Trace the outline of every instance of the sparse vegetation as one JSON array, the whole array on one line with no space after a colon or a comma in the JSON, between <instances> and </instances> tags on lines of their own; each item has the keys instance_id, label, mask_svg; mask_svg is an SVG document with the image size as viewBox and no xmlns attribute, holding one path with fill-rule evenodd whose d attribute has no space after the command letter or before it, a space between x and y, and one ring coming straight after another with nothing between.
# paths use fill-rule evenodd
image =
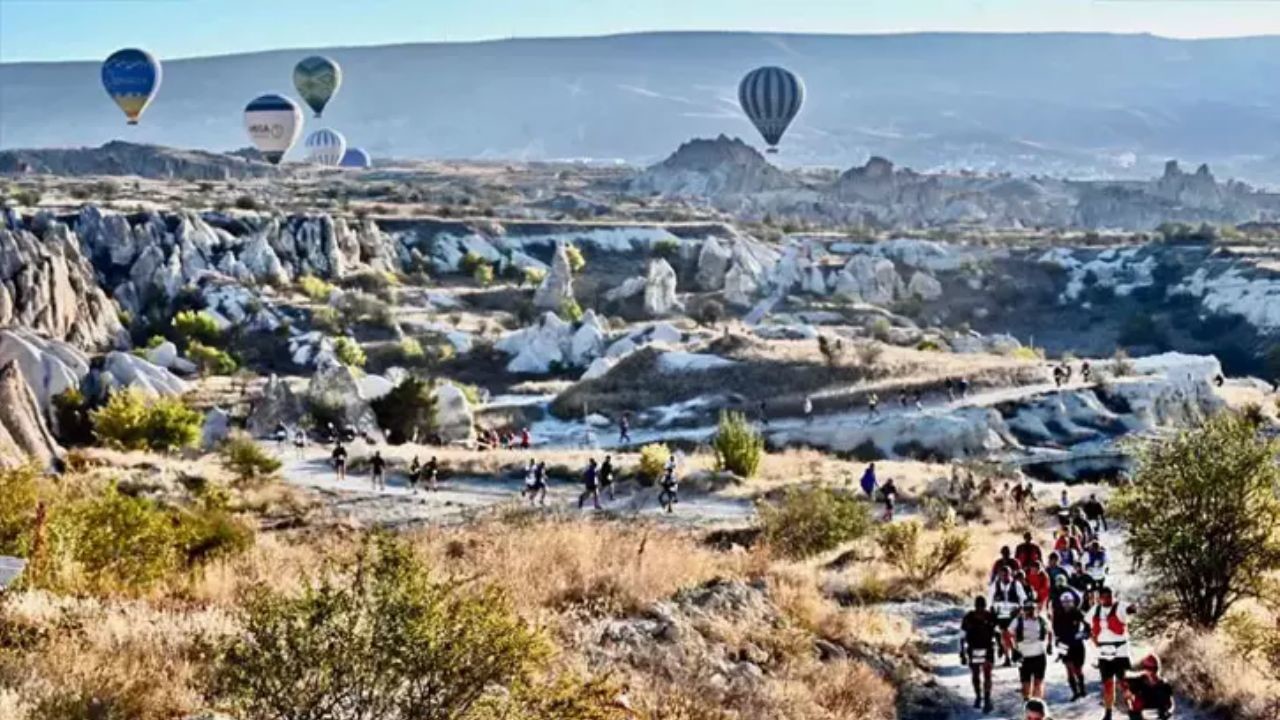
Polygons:
<instances>
[{"instance_id":1,"label":"sparse vegetation","mask_svg":"<svg viewBox=\"0 0 1280 720\"><path fill-rule=\"evenodd\" d=\"M259 484L275 475L283 464L266 451L247 434L237 433L228 438L219 449L219 453L223 467L233 475L241 485Z\"/></svg>"},{"instance_id":2,"label":"sparse vegetation","mask_svg":"<svg viewBox=\"0 0 1280 720\"><path fill-rule=\"evenodd\" d=\"M864 537L872 530L871 515L867 504L851 495L826 487L789 488L777 504L765 503L759 507L764 536L772 550L785 557L801 559L832 550L845 543Z\"/></svg>"},{"instance_id":3,"label":"sparse vegetation","mask_svg":"<svg viewBox=\"0 0 1280 720\"><path fill-rule=\"evenodd\" d=\"M386 431L388 443L398 444L428 437L436 428L436 403L433 383L410 375L399 383L386 395L373 401L371 405L377 418L379 426Z\"/></svg>"},{"instance_id":4,"label":"sparse vegetation","mask_svg":"<svg viewBox=\"0 0 1280 720\"><path fill-rule=\"evenodd\" d=\"M712 441L718 469L727 470L739 476L748 478L755 475L764 452L764 438L747 419L744 414L736 412L726 412L721 414L717 432Z\"/></svg>"},{"instance_id":5,"label":"sparse vegetation","mask_svg":"<svg viewBox=\"0 0 1280 720\"><path fill-rule=\"evenodd\" d=\"M340 336L334 340L334 350L336 359L341 363L353 368L363 368L367 360L364 350L356 340L348 336Z\"/></svg>"},{"instance_id":6,"label":"sparse vegetation","mask_svg":"<svg viewBox=\"0 0 1280 720\"><path fill-rule=\"evenodd\" d=\"M584 311L575 299L571 297L567 297L561 303L557 313L561 319L571 323L575 323L581 320Z\"/></svg>"},{"instance_id":7,"label":"sparse vegetation","mask_svg":"<svg viewBox=\"0 0 1280 720\"><path fill-rule=\"evenodd\" d=\"M971 543L968 534L951 527L944 527L933 542L926 545L922 537L927 533L918 521L908 520L884 525L880 530L879 539L880 548L886 560L901 573L911 587L919 592L929 591L943 575L963 565L968 554Z\"/></svg>"},{"instance_id":8,"label":"sparse vegetation","mask_svg":"<svg viewBox=\"0 0 1280 720\"><path fill-rule=\"evenodd\" d=\"M667 462L671 454L669 449L665 444L648 444L641 448L637 472L641 481L650 484L656 483L662 476Z\"/></svg>"},{"instance_id":9,"label":"sparse vegetation","mask_svg":"<svg viewBox=\"0 0 1280 720\"><path fill-rule=\"evenodd\" d=\"M203 418L198 412L187 407L179 398L149 399L136 389L113 391L105 405L90 413L94 436L100 443L126 450L149 450L167 452L194 445L198 441Z\"/></svg>"},{"instance_id":10,"label":"sparse vegetation","mask_svg":"<svg viewBox=\"0 0 1280 720\"><path fill-rule=\"evenodd\" d=\"M565 248L571 273L575 275L580 274L586 265L586 261L581 251L574 244L567 244Z\"/></svg>"},{"instance_id":11,"label":"sparse vegetation","mask_svg":"<svg viewBox=\"0 0 1280 720\"><path fill-rule=\"evenodd\" d=\"M209 345L218 345L222 337L222 332L214 318L208 312L200 311L184 310L177 312L172 321L172 327L182 345L186 346L193 341Z\"/></svg>"},{"instance_id":12,"label":"sparse vegetation","mask_svg":"<svg viewBox=\"0 0 1280 720\"><path fill-rule=\"evenodd\" d=\"M322 303L328 301L335 288L334 286L323 280L312 275L304 275L298 279L298 289L306 296L313 301Z\"/></svg>"},{"instance_id":13,"label":"sparse vegetation","mask_svg":"<svg viewBox=\"0 0 1280 720\"><path fill-rule=\"evenodd\" d=\"M196 364L202 374L211 375L230 375L236 372L238 365L235 359L226 351L205 345L197 340L191 340L187 346L186 353L189 359Z\"/></svg>"}]
</instances>

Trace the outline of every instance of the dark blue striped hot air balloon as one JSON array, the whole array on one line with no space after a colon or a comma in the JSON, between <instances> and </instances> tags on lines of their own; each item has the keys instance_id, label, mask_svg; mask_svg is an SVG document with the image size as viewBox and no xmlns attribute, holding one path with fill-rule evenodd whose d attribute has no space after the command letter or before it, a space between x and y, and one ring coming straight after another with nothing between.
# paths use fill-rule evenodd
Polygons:
<instances>
[{"instance_id":1,"label":"dark blue striped hot air balloon","mask_svg":"<svg viewBox=\"0 0 1280 720\"><path fill-rule=\"evenodd\" d=\"M136 125L141 115L154 97L160 86L162 77L161 65L151 54L139 49L130 48L117 51L106 59L101 68L101 80L108 94L124 112L130 125Z\"/></svg>"},{"instance_id":2,"label":"dark blue striped hot air balloon","mask_svg":"<svg viewBox=\"0 0 1280 720\"><path fill-rule=\"evenodd\" d=\"M742 109L770 146L767 152L777 153L776 147L788 127L800 110L804 99L804 85L798 77L782 67L767 66L750 71L742 80L739 87L739 99Z\"/></svg>"}]
</instances>

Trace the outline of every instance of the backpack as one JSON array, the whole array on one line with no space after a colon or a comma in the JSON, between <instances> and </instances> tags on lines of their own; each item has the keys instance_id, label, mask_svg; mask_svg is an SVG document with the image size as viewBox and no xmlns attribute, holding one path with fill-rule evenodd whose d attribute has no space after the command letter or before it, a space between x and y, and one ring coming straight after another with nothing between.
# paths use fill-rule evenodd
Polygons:
<instances>
[{"instance_id":1,"label":"backpack","mask_svg":"<svg viewBox=\"0 0 1280 720\"><path fill-rule=\"evenodd\" d=\"M1118 618L1118 613L1119 605L1113 603L1109 610L1107 621L1107 629L1112 633L1118 636L1123 636L1128 628L1123 621ZM1096 606L1093 612L1091 627L1094 637L1096 637L1100 634L1102 627L1100 616L1102 610L1102 606Z\"/></svg>"},{"instance_id":2,"label":"backpack","mask_svg":"<svg viewBox=\"0 0 1280 720\"><path fill-rule=\"evenodd\" d=\"M1020 616L1016 623L1016 628L1015 632L1016 642L1021 643L1024 638L1024 618ZM1039 624L1039 639L1042 641L1047 638L1047 625L1043 618L1037 617L1037 621Z\"/></svg>"}]
</instances>

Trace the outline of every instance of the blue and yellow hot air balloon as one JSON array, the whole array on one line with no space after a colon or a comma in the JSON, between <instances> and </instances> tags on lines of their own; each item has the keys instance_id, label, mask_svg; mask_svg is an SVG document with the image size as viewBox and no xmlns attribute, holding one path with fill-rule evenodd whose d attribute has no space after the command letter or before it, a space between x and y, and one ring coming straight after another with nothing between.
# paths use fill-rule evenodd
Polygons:
<instances>
[{"instance_id":1,"label":"blue and yellow hot air balloon","mask_svg":"<svg viewBox=\"0 0 1280 720\"><path fill-rule=\"evenodd\" d=\"M136 125L139 118L155 96L161 84L162 71L160 62L148 52L133 47L115 52L104 61L101 70L102 83L110 96L125 113L130 125Z\"/></svg>"},{"instance_id":2,"label":"blue and yellow hot air balloon","mask_svg":"<svg viewBox=\"0 0 1280 720\"><path fill-rule=\"evenodd\" d=\"M321 117L323 109L336 93L341 85L342 77L341 69L335 61L321 56L310 56L298 62L293 71L293 78L296 89L305 103L313 109L317 118Z\"/></svg>"}]
</instances>

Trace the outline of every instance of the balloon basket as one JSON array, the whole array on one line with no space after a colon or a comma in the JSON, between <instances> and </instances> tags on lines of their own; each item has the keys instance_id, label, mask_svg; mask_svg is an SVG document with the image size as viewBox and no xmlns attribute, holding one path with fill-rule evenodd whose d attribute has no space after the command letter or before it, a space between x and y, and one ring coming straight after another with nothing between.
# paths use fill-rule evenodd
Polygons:
<instances>
[{"instance_id":1,"label":"balloon basket","mask_svg":"<svg viewBox=\"0 0 1280 720\"><path fill-rule=\"evenodd\" d=\"M139 124L138 120L127 120L127 125L134 126L138 125Z\"/></svg>"},{"instance_id":2,"label":"balloon basket","mask_svg":"<svg viewBox=\"0 0 1280 720\"><path fill-rule=\"evenodd\" d=\"M768 154L778 154L779 150L775 147L771 147L766 150L767 155Z\"/></svg>"}]
</instances>

